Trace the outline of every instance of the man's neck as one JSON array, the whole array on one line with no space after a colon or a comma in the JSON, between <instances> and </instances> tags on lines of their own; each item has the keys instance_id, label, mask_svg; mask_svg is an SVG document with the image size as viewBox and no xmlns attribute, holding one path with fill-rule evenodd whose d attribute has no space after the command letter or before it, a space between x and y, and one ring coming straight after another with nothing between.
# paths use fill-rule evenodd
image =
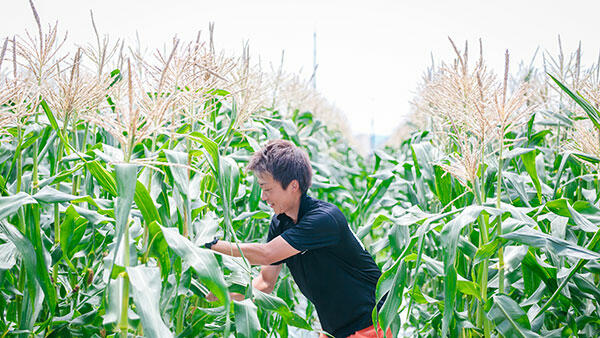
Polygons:
<instances>
[{"instance_id":1,"label":"man's neck","mask_svg":"<svg viewBox=\"0 0 600 338\"><path fill-rule=\"evenodd\" d=\"M294 224L298 223L298 219L300 207L301 200L301 196L300 194L297 198L296 202L289 210L285 212L286 215L291 218Z\"/></svg>"}]
</instances>

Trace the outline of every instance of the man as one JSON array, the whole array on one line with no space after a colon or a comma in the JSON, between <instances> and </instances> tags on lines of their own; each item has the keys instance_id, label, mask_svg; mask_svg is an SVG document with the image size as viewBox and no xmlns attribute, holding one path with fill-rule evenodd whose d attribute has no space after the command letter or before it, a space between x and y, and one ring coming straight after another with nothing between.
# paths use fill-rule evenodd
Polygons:
<instances>
[{"instance_id":1,"label":"man","mask_svg":"<svg viewBox=\"0 0 600 338\"><path fill-rule=\"evenodd\" d=\"M323 330L336 337L359 336L364 333L375 335L371 314L376 302L375 297L376 285L381 273L375 262L350 229L342 212L332 204L309 197L307 191L311 184L312 171L308 155L289 141L273 140L252 156L247 169L254 172L262 191L262 198L275 212L270 225L267 243L240 243L240 248L247 260L254 265L262 265L260 273L253 281L253 287L267 293L272 292L282 267L285 262L301 292L315 305ZM216 239L204 246L221 253L237 257L241 254L234 243ZM379 337L384 336L379 330Z\"/></svg>"}]
</instances>

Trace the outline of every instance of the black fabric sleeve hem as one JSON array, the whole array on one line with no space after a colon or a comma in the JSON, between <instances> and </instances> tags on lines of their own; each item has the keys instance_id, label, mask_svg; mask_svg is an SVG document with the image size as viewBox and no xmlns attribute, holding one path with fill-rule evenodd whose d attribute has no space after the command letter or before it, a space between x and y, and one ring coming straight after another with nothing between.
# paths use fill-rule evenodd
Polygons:
<instances>
[{"instance_id":1,"label":"black fabric sleeve hem","mask_svg":"<svg viewBox=\"0 0 600 338\"><path fill-rule=\"evenodd\" d=\"M293 239L291 239L289 235L285 232L280 235L290 246L292 246L295 250L299 251L303 251L303 249L298 247L297 243L295 243Z\"/></svg>"}]
</instances>

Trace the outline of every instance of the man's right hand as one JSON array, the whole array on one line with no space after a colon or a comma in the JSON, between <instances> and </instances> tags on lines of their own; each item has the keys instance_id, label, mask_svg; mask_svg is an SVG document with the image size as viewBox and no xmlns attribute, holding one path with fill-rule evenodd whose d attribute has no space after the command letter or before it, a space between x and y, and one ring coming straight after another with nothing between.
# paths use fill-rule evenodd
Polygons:
<instances>
[{"instance_id":1,"label":"man's right hand","mask_svg":"<svg viewBox=\"0 0 600 338\"><path fill-rule=\"evenodd\" d=\"M237 293L231 292L233 293L229 293L231 299L238 301L241 301L245 299L245 296L239 293ZM219 300L212 292L209 292L206 297L206 300L210 302L215 302Z\"/></svg>"},{"instance_id":2,"label":"man's right hand","mask_svg":"<svg viewBox=\"0 0 600 338\"><path fill-rule=\"evenodd\" d=\"M259 290L265 293L271 293L275 285L282 267L281 263L280 265L272 265L262 266L261 270L258 276L252 280L252 284L254 288ZM245 299L245 296L239 293L230 293L231 298L237 301L241 301ZM206 300L210 302L215 302L219 300L212 292L209 292L206 297Z\"/></svg>"}]
</instances>

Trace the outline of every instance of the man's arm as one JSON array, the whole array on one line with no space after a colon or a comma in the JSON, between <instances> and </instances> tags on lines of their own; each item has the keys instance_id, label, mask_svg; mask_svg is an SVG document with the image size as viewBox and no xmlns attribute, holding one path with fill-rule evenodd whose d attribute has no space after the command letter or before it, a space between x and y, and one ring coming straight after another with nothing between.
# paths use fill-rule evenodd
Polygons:
<instances>
[{"instance_id":1,"label":"man's arm","mask_svg":"<svg viewBox=\"0 0 600 338\"><path fill-rule=\"evenodd\" d=\"M252 280L253 287L265 293L271 293L274 288L280 272L282 268L281 264L277 265L263 265L260 272L258 276Z\"/></svg>"},{"instance_id":2,"label":"man's arm","mask_svg":"<svg viewBox=\"0 0 600 338\"><path fill-rule=\"evenodd\" d=\"M229 255L235 257L241 257L239 248L243 252L245 258L253 265L260 265L267 266L273 263L283 260L300 252L287 243L281 236L278 236L267 243L240 243L239 247L235 243L219 240L211 247L211 249L223 254Z\"/></svg>"}]
</instances>

